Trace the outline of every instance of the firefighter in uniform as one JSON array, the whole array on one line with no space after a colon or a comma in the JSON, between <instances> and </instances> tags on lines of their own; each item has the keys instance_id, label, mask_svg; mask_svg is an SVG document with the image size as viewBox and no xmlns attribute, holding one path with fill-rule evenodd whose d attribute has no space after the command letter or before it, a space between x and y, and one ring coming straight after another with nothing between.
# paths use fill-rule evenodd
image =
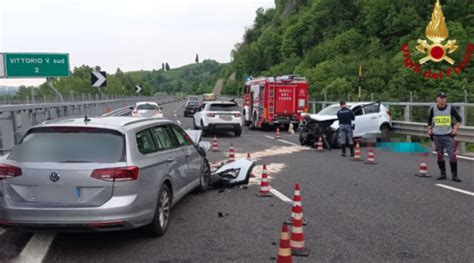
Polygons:
<instances>
[{"instance_id":1,"label":"firefighter in uniform","mask_svg":"<svg viewBox=\"0 0 474 263\"><path fill-rule=\"evenodd\" d=\"M340 102L341 109L337 112L337 116L339 121L340 136L342 153L341 156L346 157L346 143L349 145L351 157L354 157L353 133L352 131L353 127L352 123L355 119L354 113L349 109L348 109L345 101Z\"/></svg>"},{"instance_id":2,"label":"firefighter in uniform","mask_svg":"<svg viewBox=\"0 0 474 263\"><path fill-rule=\"evenodd\" d=\"M437 179L442 180L446 179L446 165L444 159L444 151L446 151L449 157L452 176L452 180L456 182L461 182L461 179L459 179L457 171L456 144L454 137L457 133L458 129L461 125L462 119L458 112L454 108L454 107L446 103L446 93L440 92L437 96L437 104L430 108L428 122L429 129L428 132L434 142L436 148L438 165L441 173ZM454 124L453 119L456 119L456 124Z\"/></svg>"}]
</instances>

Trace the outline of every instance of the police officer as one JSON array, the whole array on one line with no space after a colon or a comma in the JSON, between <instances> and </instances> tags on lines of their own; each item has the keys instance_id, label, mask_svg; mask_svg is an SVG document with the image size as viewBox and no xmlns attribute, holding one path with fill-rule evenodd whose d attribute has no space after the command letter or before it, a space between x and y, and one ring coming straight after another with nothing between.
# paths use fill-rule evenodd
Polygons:
<instances>
[{"instance_id":1,"label":"police officer","mask_svg":"<svg viewBox=\"0 0 474 263\"><path fill-rule=\"evenodd\" d=\"M341 109L337 112L337 116L339 121L340 136L342 153L341 156L346 157L346 143L349 145L351 157L354 157L354 148L353 143L352 129L353 127L351 122L355 120L355 114L349 109L348 109L345 101L340 101Z\"/></svg>"},{"instance_id":2,"label":"police officer","mask_svg":"<svg viewBox=\"0 0 474 263\"><path fill-rule=\"evenodd\" d=\"M428 122L429 129L428 133L432 138L436 147L438 165L441 172L441 174L436 180L442 180L446 179L446 165L444 159L444 151L445 149L449 157L452 176L452 180L456 182L461 182L458 176L457 171L456 144L454 137L457 133L462 121L462 119L458 112L455 110L453 106L446 104L447 96L445 92L440 92L437 96L437 104L430 108ZM454 124L453 119L456 119L456 124Z\"/></svg>"}]
</instances>

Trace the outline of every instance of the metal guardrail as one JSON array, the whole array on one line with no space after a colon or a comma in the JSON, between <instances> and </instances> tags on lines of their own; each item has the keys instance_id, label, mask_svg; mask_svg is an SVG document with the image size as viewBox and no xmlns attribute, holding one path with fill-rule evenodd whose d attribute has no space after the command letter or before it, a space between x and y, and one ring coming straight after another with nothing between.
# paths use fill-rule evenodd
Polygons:
<instances>
[{"instance_id":1,"label":"metal guardrail","mask_svg":"<svg viewBox=\"0 0 474 263\"><path fill-rule=\"evenodd\" d=\"M10 150L20 139L23 134L30 128L47 120L61 118L80 116L98 116L143 100L150 100L158 102L158 104L164 104L173 102L177 100L175 96L164 96L162 97L136 97L107 100L73 102L55 103L27 104L19 105L0 105L0 156Z\"/></svg>"},{"instance_id":2,"label":"metal guardrail","mask_svg":"<svg viewBox=\"0 0 474 263\"><path fill-rule=\"evenodd\" d=\"M393 128L396 133L407 135L421 137L430 137L427 133L428 125L423 123L409 122L397 121L393 121ZM465 127L461 126L458 131L456 137L456 141L468 143L474 143L474 127Z\"/></svg>"}]
</instances>

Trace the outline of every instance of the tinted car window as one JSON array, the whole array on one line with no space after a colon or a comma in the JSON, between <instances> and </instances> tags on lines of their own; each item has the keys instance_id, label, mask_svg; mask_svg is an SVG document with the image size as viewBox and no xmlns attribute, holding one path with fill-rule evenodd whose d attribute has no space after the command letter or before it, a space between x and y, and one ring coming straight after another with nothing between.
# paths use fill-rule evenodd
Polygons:
<instances>
[{"instance_id":1,"label":"tinted car window","mask_svg":"<svg viewBox=\"0 0 474 263\"><path fill-rule=\"evenodd\" d=\"M368 105L364 106L365 115L366 114L378 113L379 111L379 104L370 104L372 105Z\"/></svg>"},{"instance_id":2,"label":"tinted car window","mask_svg":"<svg viewBox=\"0 0 474 263\"><path fill-rule=\"evenodd\" d=\"M55 127L53 128L39 128L31 130L24 138L21 144L15 146L8 158L20 162L78 162L111 163L124 161L125 157L124 137L121 133L112 130L91 128L75 127Z\"/></svg>"},{"instance_id":3,"label":"tinted car window","mask_svg":"<svg viewBox=\"0 0 474 263\"><path fill-rule=\"evenodd\" d=\"M239 111L239 109L237 105L235 104L211 104L210 107L210 111Z\"/></svg>"},{"instance_id":4,"label":"tinted car window","mask_svg":"<svg viewBox=\"0 0 474 263\"><path fill-rule=\"evenodd\" d=\"M158 110L158 107L156 105L152 104L140 104L142 105L138 105L137 108L139 110Z\"/></svg>"},{"instance_id":5,"label":"tinted car window","mask_svg":"<svg viewBox=\"0 0 474 263\"><path fill-rule=\"evenodd\" d=\"M174 138L170 137L170 135L167 130L166 126L158 126L153 128L154 132L154 135L158 145L158 149L161 150L166 150L174 148L175 146Z\"/></svg>"},{"instance_id":6,"label":"tinted car window","mask_svg":"<svg viewBox=\"0 0 474 263\"><path fill-rule=\"evenodd\" d=\"M153 137L151 132L149 128L145 130L141 131L136 134L136 138L138 150L143 154L147 154L152 153L157 151L155 144L153 140Z\"/></svg>"},{"instance_id":7,"label":"tinted car window","mask_svg":"<svg viewBox=\"0 0 474 263\"><path fill-rule=\"evenodd\" d=\"M176 137L176 138L178 142L179 146L183 146L192 145L193 143L191 139L189 137L182 129L175 125L171 125L171 129Z\"/></svg>"}]
</instances>

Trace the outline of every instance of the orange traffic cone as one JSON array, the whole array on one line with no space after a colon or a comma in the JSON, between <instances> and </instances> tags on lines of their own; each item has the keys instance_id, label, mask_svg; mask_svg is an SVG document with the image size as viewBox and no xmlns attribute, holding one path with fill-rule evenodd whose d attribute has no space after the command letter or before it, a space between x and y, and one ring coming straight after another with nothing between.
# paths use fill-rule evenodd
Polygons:
<instances>
[{"instance_id":1,"label":"orange traffic cone","mask_svg":"<svg viewBox=\"0 0 474 263\"><path fill-rule=\"evenodd\" d=\"M324 150L323 146L323 142L322 135L320 135L319 139L316 145L316 151L321 152L325 151Z\"/></svg>"},{"instance_id":2,"label":"orange traffic cone","mask_svg":"<svg viewBox=\"0 0 474 263\"><path fill-rule=\"evenodd\" d=\"M422 177L430 177L432 176L428 174L428 166L426 162L421 162L423 163L420 163L419 169L419 173L415 174L415 176Z\"/></svg>"},{"instance_id":3,"label":"orange traffic cone","mask_svg":"<svg viewBox=\"0 0 474 263\"><path fill-rule=\"evenodd\" d=\"M283 223L281 231L280 241L277 258L277 263L292 263L292 251L290 247L289 233L288 229L288 225L285 223Z\"/></svg>"},{"instance_id":4,"label":"orange traffic cone","mask_svg":"<svg viewBox=\"0 0 474 263\"><path fill-rule=\"evenodd\" d=\"M293 218L293 226L291 235L290 244L292 255L299 256L303 256L305 257L309 255L309 251L305 248L304 240L303 227L303 219L302 217L303 211L302 207L297 205L295 208L295 214Z\"/></svg>"},{"instance_id":5,"label":"orange traffic cone","mask_svg":"<svg viewBox=\"0 0 474 263\"><path fill-rule=\"evenodd\" d=\"M264 164L263 166L262 173L261 177L260 190L257 194L257 196L262 197L271 197L273 196L270 191L270 186L266 169L266 165Z\"/></svg>"},{"instance_id":6,"label":"orange traffic cone","mask_svg":"<svg viewBox=\"0 0 474 263\"><path fill-rule=\"evenodd\" d=\"M276 132L275 139L280 139L280 129L278 128L277 127Z\"/></svg>"},{"instance_id":7,"label":"orange traffic cone","mask_svg":"<svg viewBox=\"0 0 474 263\"><path fill-rule=\"evenodd\" d=\"M218 141L216 136L214 136L212 147L212 151L215 152L219 151L219 146Z\"/></svg>"},{"instance_id":8,"label":"orange traffic cone","mask_svg":"<svg viewBox=\"0 0 474 263\"><path fill-rule=\"evenodd\" d=\"M287 220L287 224L293 224L293 222L295 214L295 207L297 206L301 206L302 208L302 200L300 190L300 186L299 184L295 184L295 188L294 186L295 191L294 193L292 210L291 217ZM303 216L303 225L307 225L307 223Z\"/></svg>"},{"instance_id":9,"label":"orange traffic cone","mask_svg":"<svg viewBox=\"0 0 474 263\"><path fill-rule=\"evenodd\" d=\"M363 159L361 157L361 150L359 141L358 140L356 144L354 156L352 160L355 161L363 161Z\"/></svg>"},{"instance_id":10,"label":"orange traffic cone","mask_svg":"<svg viewBox=\"0 0 474 263\"><path fill-rule=\"evenodd\" d=\"M230 145L229 156L229 158L228 163L236 161L235 160L235 156L233 144L232 142Z\"/></svg>"},{"instance_id":11,"label":"orange traffic cone","mask_svg":"<svg viewBox=\"0 0 474 263\"><path fill-rule=\"evenodd\" d=\"M377 162L375 160L375 153L374 149L369 149L368 152L368 156L366 161L364 162L367 164L377 164Z\"/></svg>"}]
</instances>

